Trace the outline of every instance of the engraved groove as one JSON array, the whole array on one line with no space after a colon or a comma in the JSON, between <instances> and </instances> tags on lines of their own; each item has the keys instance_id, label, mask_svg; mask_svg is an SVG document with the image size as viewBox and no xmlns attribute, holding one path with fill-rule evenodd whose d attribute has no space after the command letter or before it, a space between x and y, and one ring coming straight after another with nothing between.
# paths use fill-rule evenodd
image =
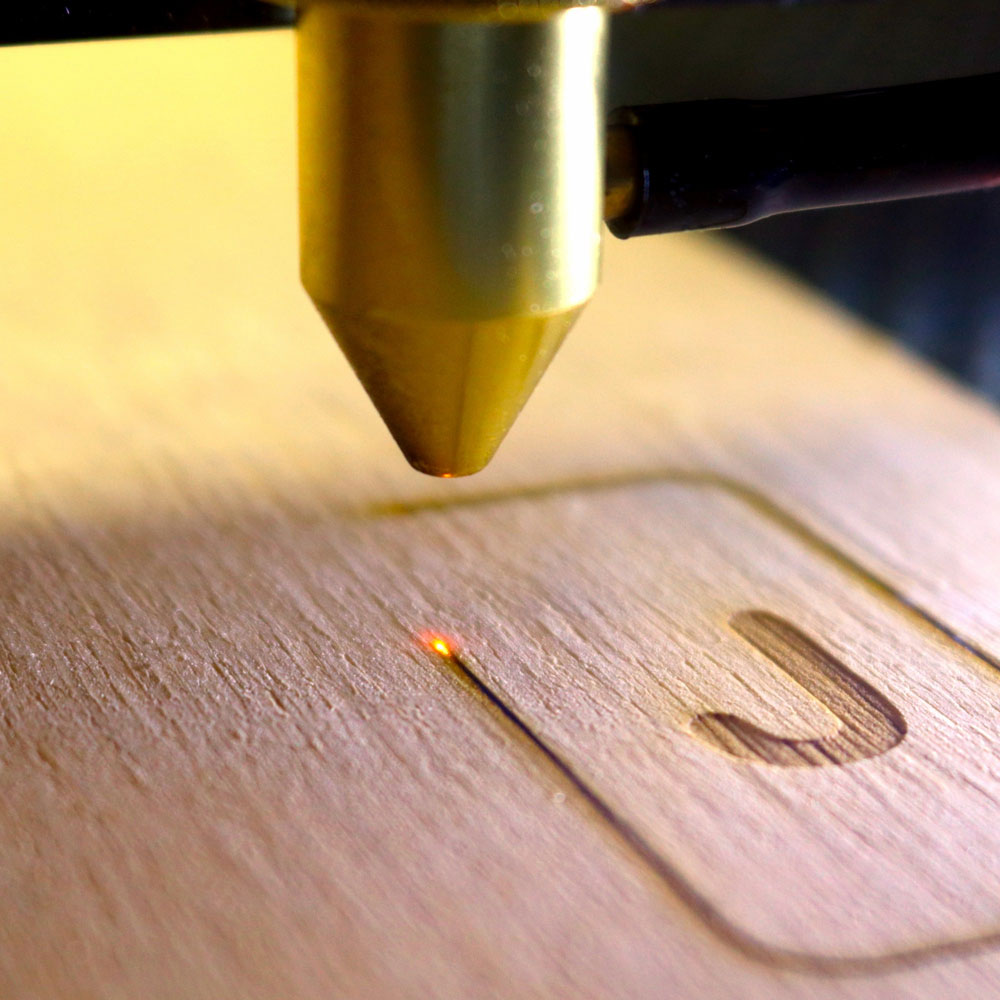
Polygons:
<instances>
[{"instance_id":1,"label":"engraved groove","mask_svg":"<svg viewBox=\"0 0 1000 1000\"><path fill-rule=\"evenodd\" d=\"M907 733L906 720L892 702L790 622L767 611L746 610L731 617L729 626L825 706L840 722L834 733L811 739L793 739L772 734L737 715L726 713L703 713L692 720L689 731L715 749L738 759L789 767L843 765L878 756L898 745Z\"/></svg>"},{"instance_id":2,"label":"engraved groove","mask_svg":"<svg viewBox=\"0 0 1000 1000\"><path fill-rule=\"evenodd\" d=\"M617 838L635 854L661 883L696 916L711 935L748 959L773 968L828 977L848 977L890 973L950 959L968 957L1000 950L1000 927L962 937L920 944L876 955L822 955L778 947L754 937L729 920L670 860L653 846L560 756L503 698L485 679L485 672L476 669L469 656L452 654L447 660L456 674L467 682L564 776ZM425 511L472 506L578 491L594 492L661 483L674 483L717 489L737 499L849 574L891 605L912 625L951 641L974 660L1000 673L1000 660L947 626L794 516L749 486L724 476L678 469L651 473L623 474L596 479L567 481L556 484L412 503L373 506L367 510L370 517L398 517Z\"/></svg>"},{"instance_id":3,"label":"engraved groove","mask_svg":"<svg viewBox=\"0 0 1000 1000\"><path fill-rule=\"evenodd\" d=\"M750 960L773 968L830 977L849 977L891 972L915 967L932 961L973 955L1000 948L1000 929L964 938L931 943L874 956L826 956L773 946L744 931L729 919L709 900L625 818L616 812L592 786L516 712L484 678L484 673L473 665L471 657L452 652L445 660L457 675L466 682L554 766L612 832L700 921L715 938Z\"/></svg>"}]
</instances>

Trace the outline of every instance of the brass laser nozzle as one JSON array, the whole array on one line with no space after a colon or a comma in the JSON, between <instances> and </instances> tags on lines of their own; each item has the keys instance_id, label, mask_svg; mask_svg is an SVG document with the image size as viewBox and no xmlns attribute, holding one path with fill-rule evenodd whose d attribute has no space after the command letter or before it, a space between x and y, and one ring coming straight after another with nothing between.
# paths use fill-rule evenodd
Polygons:
<instances>
[{"instance_id":1,"label":"brass laser nozzle","mask_svg":"<svg viewBox=\"0 0 1000 1000\"><path fill-rule=\"evenodd\" d=\"M596 286L600 261L605 127L603 102L607 15L603 7L548 0L305 0L299 18L301 251L303 283L408 460L418 470L443 477L472 474L487 464Z\"/></svg>"}]
</instances>

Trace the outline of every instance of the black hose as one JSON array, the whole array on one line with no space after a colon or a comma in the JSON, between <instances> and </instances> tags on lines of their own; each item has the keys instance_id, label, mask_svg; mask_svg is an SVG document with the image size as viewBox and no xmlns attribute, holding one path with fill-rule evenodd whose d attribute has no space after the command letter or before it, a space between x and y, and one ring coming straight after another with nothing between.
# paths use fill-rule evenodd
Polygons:
<instances>
[{"instance_id":1,"label":"black hose","mask_svg":"<svg viewBox=\"0 0 1000 1000\"><path fill-rule=\"evenodd\" d=\"M975 77L821 96L766 101L712 100L619 109L612 118L610 150L615 159L609 171L618 186L610 229L620 238L673 231L739 226L769 216L801 210L958 192L1000 185L1000 73Z\"/></svg>"}]
</instances>

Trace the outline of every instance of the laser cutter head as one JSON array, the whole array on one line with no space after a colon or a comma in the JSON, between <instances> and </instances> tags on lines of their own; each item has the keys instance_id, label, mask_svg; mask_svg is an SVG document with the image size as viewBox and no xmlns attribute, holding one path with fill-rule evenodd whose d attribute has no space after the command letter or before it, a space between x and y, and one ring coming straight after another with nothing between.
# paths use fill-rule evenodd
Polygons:
<instances>
[{"instance_id":1,"label":"laser cutter head","mask_svg":"<svg viewBox=\"0 0 1000 1000\"><path fill-rule=\"evenodd\" d=\"M467 476L487 464L596 286L599 272L604 166L604 79L608 13L600 6L553 2L459 0L309 0L299 6L299 57L301 249L303 283L408 460L418 470L438 476Z\"/></svg>"}]
</instances>

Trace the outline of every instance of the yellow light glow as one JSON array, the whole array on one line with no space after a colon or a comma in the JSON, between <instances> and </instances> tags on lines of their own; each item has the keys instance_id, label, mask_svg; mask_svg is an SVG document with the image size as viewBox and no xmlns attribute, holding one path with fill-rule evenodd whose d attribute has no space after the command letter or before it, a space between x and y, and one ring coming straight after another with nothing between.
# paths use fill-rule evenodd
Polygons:
<instances>
[{"instance_id":1,"label":"yellow light glow","mask_svg":"<svg viewBox=\"0 0 1000 1000\"><path fill-rule=\"evenodd\" d=\"M421 642L430 650L443 658L449 659L454 657L453 644L437 633L425 632L420 635Z\"/></svg>"}]
</instances>

